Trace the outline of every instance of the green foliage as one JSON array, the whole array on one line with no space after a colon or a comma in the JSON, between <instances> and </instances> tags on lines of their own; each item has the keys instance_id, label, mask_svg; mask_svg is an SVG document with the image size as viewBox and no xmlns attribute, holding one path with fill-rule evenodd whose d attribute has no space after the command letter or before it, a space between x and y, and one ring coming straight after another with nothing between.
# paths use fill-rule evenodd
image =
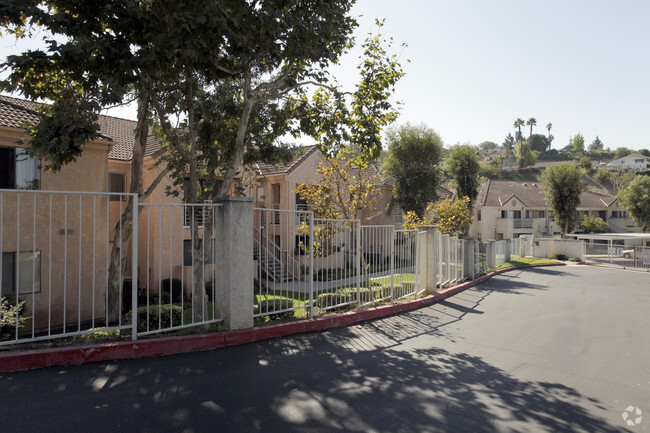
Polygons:
<instances>
[{"instance_id":1,"label":"green foliage","mask_svg":"<svg viewBox=\"0 0 650 433\"><path fill-rule=\"evenodd\" d=\"M441 177L439 166L442 150L442 140L436 132L423 124L415 126L408 123L387 132L388 154L382 165L382 171L394 180L393 198L391 203L391 207L396 203L405 213L411 211L422 217L428 203L437 200L437 190Z\"/></svg>"},{"instance_id":2,"label":"green foliage","mask_svg":"<svg viewBox=\"0 0 650 433\"><path fill-rule=\"evenodd\" d=\"M144 306L137 309L137 332L144 332L182 325L183 323L183 309L177 305L170 306L169 304ZM128 312L126 319L127 322L131 322L132 312Z\"/></svg>"},{"instance_id":3,"label":"green foliage","mask_svg":"<svg viewBox=\"0 0 650 433\"><path fill-rule=\"evenodd\" d=\"M294 317L295 313L292 309L294 307L294 303L292 299L278 298L269 299L260 301L259 304L254 304L254 314L257 314L282 310L291 310L289 311L283 311L279 313L273 313L262 316L267 320L276 320L289 319Z\"/></svg>"},{"instance_id":4,"label":"green foliage","mask_svg":"<svg viewBox=\"0 0 650 433\"><path fill-rule=\"evenodd\" d=\"M587 174L591 174L592 173L594 169L593 168L592 162L590 158L586 156L584 156L580 158L579 165Z\"/></svg>"},{"instance_id":5,"label":"green foliage","mask_svg":"<svg viewBox=\"0 0 650 433\"><path fill-rule=\"evenodd\" d=\"M633 218L636 224L639 225L644 232L650 230L650 176L637 175L632 181L619 192L618 197L620 201L626 208L628 212Z\"/></svg>"},{"instance_id":6,"label":"green foliage","mask_svg":"<svg viewBox=\"0 0 650 433\"><path fill-rule=\"evenodd\" d=\"M563 235L570 232L575 222L577 208L580 203L580 195L584 189L585 185L581 178L582 173L579 167L573 164L561 163L546 168L540 177L540 181L545 184L546 198L547 203L553 208L555 221L560 228Z\"/></svg>"},{"instance_id":7,"label":"green foliage","mask_svg":"<svg viewBox=\"0 0 650 433\"><path fill-rule=\"evenodd\" d=\"M517 162L517 167L521 169L535 165L537 158L537 152L532 151L530 145L528 141L519 141L515 146L514 152Z\"/></svg>"},{"instance_id":8,"label":"green foliage","mask_svg":"<svg viewBox=\"0 0 650 433\"><path fill-rule=\"evenodd\" d=\"M572 139L572 148L574 153L577 154L583 154L585 149L584 141L584 137L582 134L578 133Z\"/></svg>"},{"instance_id":9,"label":"green foliage","mask_svg":"<svg viewBox=\"0 0 650 433\"><path fill-rule=\"evenodd\" d=\"M84 342L103 340L114 340L119 338L121 334L119 330L107 330L103 327L98 328L93 328L89 330L93 332L80 335L73 337L73 341Z\"/></svg>"},{"instance_id":10,"label":"green foliage","mask_svg":"<svg viewBox=\"0 0 650 433\"><path fill-rule=\"evenodd\" d=\"M478 145L479 149L483 151L487 151L496 149L500 146L498 144L490 141L484 141Z\"/></svg>"},{"instance_id":11,"label":"green foliage","mask_svg":"<svg viewBox=\"0 0 650 433\"><path fill-rule=\"evenodd\" d=\"M314 138L324 154L330 157L343 153L361 168L379 157L382 149L382 130L397 119L399 111L390 101L397 82L405 75L396 55L390 55L393 40L381 34L383 22L377 21L378 31L376 35L369 35L361 46L363 50L362 63L357 67L360 77L355 89L351 94L332 85L318 88L310 98L303 92L298 99L294 101L294 115L299 121L299 130Z\"/></svg>"},{"instance_id":12,"label":"green foliage","mask_svg":"<svg viewBox=\"0 0 650 433\"><path fill-rule=\"evenodd\" d=\"M554 256L555 259L558 260L565 260L567 259L565 254L561 253L555 253Z\"/></svg>"},{"instance_id":13,"label":"green foliage","mask_svg":"<svg viewBox=\"0 0 650 433\"><path fill-rule=\"evenodd\" d=\"M28 317L24 317L25 301L20 301L17 305L15 296L11 295L9 296L3 296L0 302L0 340L11 340L15 338L16 328L23 327Z\"/></svg>"},{"instance_id":14,"label":"green foliage","mask_svg":"<svg viewBox=\"0 0 650 433\"><path fill-rule=\"evenodd\" d=\"M632 152L633 151L628 148L624 147L621 147L617 148L614 154L614 159L618 159L622 158L631 154Z\"/></svg>"},{"instance_id":15,"label":"green foliage","mask_svg":"<svg viewBox=\"0 0 650 433\"><path fill-rule=\"evenodd\" d=\"M539 134L532 134L529 140L531 149L531 151L544 152L550 147L550 143L547 137L543 135Z\"/></svg>"},{"instance_id":16,"label":"green foliage","mask_svg":"<svg viewBox=\"0 0 650 433\"><path fill-rule=\"evenodd\" d=\"M592 143L588 146L588 151L591 153L596 153L601 151L604 150L604 145L597 135L596 137Z\"/></svg>"},{"instance_id":17,"label":"green foliage","mask_svg":"<svg viewBox=\"0 0 650 433\"><path fill-rule=\"evenodd\" d=\"M511 133L508 133L508 134L504 140L503 145L510 153L514 148L515 142L515 140Z\"/></svg>"},{"instance_id":18,"label":"green foliage","mask_svg":"<svg viewBox=\"0 0 650 433\"><path fill-rule=\"evenodd\" d=\"M414 212L410 212L405 215L403 225L405 229L416 229L423 225L436 225L440 232L452 236L459 236L467 232L471 223L472 214L469 207L470 201L468 197L463 197L453 202L448 198L440 202L434 203L430 203L427 208L424 218L419 218Z\"/></svg>"},{"instance_id":19,"label":"green foliage","mask_svg":"<svg viewBox=\"0 0 650 433\"><path fill-rule=\"evenodd\" d=\"M608 223L601 218L592 216L584 215L580 225L585 232L590 233L604 233L609 231L609 227Z\"/></svg>"},{"instance_id":20,"label":"green foliage","mask_svg":"<svg viewBox=\"0 0 650 433\"><path fill-rule=\"evenodd\" d=\"M480 166L478 156L474 147L469 145L456 145L451 148L448 156L445 161L445 168L454 179L454 183L457 189L457 195L460 197L468 197L470 209L471 209L477 197L480 184L479 177Z\"/></svg>"}]
</instances>

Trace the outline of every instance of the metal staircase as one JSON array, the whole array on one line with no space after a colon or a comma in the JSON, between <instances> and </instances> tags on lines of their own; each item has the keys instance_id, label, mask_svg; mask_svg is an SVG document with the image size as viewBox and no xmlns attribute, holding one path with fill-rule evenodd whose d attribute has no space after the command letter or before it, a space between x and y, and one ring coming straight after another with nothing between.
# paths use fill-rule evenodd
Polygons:
<instances>
[{"instance_id":1,"label":"metal staircase","mask_svg":"<svg viewBox=\"0 0 650 433\"><path fill-rule=\"evenodd\" d=\"M259 265L262 271L271 279L275 282L284 282L293 280L294 276L289 272L280 258L282 253L279 246L265 236L256 228L256 234L254 240L254 245L259 253Z\"/></svg>"}]
</instances>

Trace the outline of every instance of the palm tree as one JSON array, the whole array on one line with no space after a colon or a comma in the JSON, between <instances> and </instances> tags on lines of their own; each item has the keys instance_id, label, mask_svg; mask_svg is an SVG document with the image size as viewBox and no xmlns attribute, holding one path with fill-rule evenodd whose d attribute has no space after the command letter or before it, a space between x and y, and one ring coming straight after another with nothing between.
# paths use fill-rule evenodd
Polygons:
<instances>
[{"instance_id":1,"label":"palm tree","mask_svg":"<svg viewBox=\"0 0 650 433\"><path fill-rule=\"evenodd\" d=\"M552 139L553 141L553 136L551 135L552 123L548 123L546 126L546 128L548 131L548 150L550 150Z\"/></svg>"},{"instance_id":2,"label":"palm tree","mask_svg":"<svg viewBox=\"0 0 650 433\"><path fill-rule=\"evenodd\" d=\"M533 126L536 126L536 119L531 117L528 120L525 124L530 126L529 143L530 141L530 137L531 139L532 135Z\"/></svg>"},{"instance_id":3,"label":"palm tree","mask_svg":"<svg viewBox=\"0 0 650 433\"><path fill-rule=\"evenodd\" d=\"M522 137L521 132L521 128L525 123L522 118L517 118L515 122L514 123L514 128L518 130L518 133L517 138L520 142Z\"/></svg>"}]
</instances>

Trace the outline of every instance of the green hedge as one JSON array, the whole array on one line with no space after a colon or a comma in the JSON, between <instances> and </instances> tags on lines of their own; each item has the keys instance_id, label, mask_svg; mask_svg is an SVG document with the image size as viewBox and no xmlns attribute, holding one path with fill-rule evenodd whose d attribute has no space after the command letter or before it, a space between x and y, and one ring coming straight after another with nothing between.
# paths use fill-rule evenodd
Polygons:
<instances>
[{"instance_id":1,"label":"green hedge","mask_svg":"<svg viewBox=\"0 0 650 433\"><path fill-rule=\"evenodd\" d=\"M254 314L257 314L269 312L270 313L264 316L270 320L277 320L289 318L294 318L294 310L277 313L273 313L274 311L281 310L291 309L294 307L293 300L289 299L284 299L274 298L276 299L263 300L258 304L254 304Z\"/></svg>"},{"instance_id":2,"label":"green hedge","mask_svg":"<svg viewBox=\"0 0 650 433\"><path fill-rule=\"evenodd\" d=\"M170 304L164 305L164 304L160 306L156 305L151 305L148 307L139 307L137 310L137 317L138 321L137 326L138 332L144 332L172 327L173 326L179 326L183 324L183 310L180 306L175 305L170 308ZM127 321L131 321L131 311L127 315Z\"/></svg>"}]
</instances>

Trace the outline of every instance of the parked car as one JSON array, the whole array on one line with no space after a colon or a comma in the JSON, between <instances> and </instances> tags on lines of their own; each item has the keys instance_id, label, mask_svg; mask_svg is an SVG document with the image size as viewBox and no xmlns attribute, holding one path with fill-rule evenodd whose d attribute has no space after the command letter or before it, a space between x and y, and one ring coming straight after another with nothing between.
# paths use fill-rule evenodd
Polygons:
<instances>
[{"instance_id":1,"label":"parked car","mask_svg":"<svg viewBox=\"0 0 650 433\"><path fill-rule=\"evenodd\" d=\"M627 250L623 250L622 252L622 256L627 259L632 259L634 256L634 249L631 249Z\"/></svg>"}]
</instances>

